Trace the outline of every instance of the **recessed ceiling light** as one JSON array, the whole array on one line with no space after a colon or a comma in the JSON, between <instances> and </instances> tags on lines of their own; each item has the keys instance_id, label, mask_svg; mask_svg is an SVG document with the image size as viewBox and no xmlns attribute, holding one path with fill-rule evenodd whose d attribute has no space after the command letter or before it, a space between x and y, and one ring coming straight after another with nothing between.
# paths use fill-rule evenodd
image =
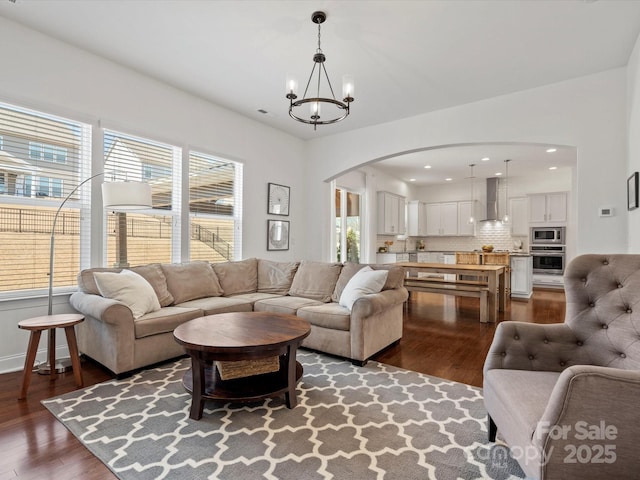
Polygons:
<instances>
[{"instance_id":1,"label":"recessed ceiling light","mask_svg":"<svg viewBox=\"0 0 640 480\"><path fill-rule=\"evenodd\" d=\"M452 181L452 178L448 177L450 178L446 178L445 181Z\"/></svg>"},{"instance_id":2,"label":"recessed ceiling light","mask_svg":"<svg viewBox=\"0 0 640 480\"><path fill-rule=\"evenodd\" d=\"M556 166L551 166L553 167L549 167L549 170L557 170L558 167Z\"/></svg>"},{"instance_id":3,"label":"recessed ceiling light","mask_svg":"<svg viewBox=\"0 0 640 480\"><path fill-rule=\"evenodd\" d=\"M410 182L414 182L417 180L414 178L410 178L409 180Z\"/></svg>"},{"instance_id":4,"label":"recessed ceiling light","mask_svg":"<svg viewBox=\"0 0 640 480\"><path fill-rule=\"evenodd\" d=\"M491 159L488 157L484 157L480 160L483 161L488 161Z\"/></svg>"},{"instance_id":5,"label":"recessed ceiling light","mask_svg":"<svg viewBox=\"0 0 640 480\"><path fill-rule=\"evenodd\" d=\"M548 153L553 153L557 151L557 149L555 148L549 148L545 151Z\"/></svg>"},{"instance_id":6,"label":"recessed ceiling light","mask_svg":"<svg viewBox=\"0 0 640 480\"><path fill-rule=\"evenodd\" d=\"M502 172L497 172L496 171L495 176L501 176L502 174Z\"/></svg>"},{"instance_id":7,"label":"recessed ceiling light","mask_svg":"<svg viewBox=\"0 0 640 480\"><path fill-rule=\"evenodd\" d=\"M427 169L431 169L432 168L431 165L425 165L424 168Z\"/></svg>"}]
</instances>

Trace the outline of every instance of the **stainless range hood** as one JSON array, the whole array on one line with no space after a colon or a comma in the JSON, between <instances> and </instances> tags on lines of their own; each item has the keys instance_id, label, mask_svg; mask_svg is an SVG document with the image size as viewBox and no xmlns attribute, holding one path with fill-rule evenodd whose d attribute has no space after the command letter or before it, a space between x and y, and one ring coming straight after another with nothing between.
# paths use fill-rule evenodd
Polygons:
<instances>
[{"instance_id":1,"label":"stainless range hood","mask_svg":"<svg viewBox=\"0 0 640 480\"><path fill-rule=\"evenodd\" d=\"M494 221L499 221L498 212L498 185L499 179L495 177L491 177L486 179L486 215L484 219L480 220L481 222Z\"/></svg>"}]
</instances>

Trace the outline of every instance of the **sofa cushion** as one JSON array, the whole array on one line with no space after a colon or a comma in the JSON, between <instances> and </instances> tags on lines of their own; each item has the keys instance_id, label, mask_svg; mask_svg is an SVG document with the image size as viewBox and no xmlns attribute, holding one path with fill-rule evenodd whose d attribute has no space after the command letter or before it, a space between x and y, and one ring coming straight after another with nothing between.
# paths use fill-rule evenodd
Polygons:
<instances>
[{"instance_id":1,"label":"sofa cushion","mask_svg":"<svg viewBox=\"0 0 640 480\"><path fill-rule=\"evenodd\" d=\"M331 302L320 305L306 306L298 309L296 315L314 325L333 330L350 331L350 311L346 308L336 303Z\"/></svg>"},{"instance_id":2,"label":"sofa cushion","mask_svg":"<svg viewBox=\"0 0 640 480\"><path fill-rule=\"evenodd\" d=\"M329 302L342 269L342 265L338 263L333 263L302 261L299 266L292 283L289 293L291 296L308 298L324 302Z\"/></svg>"},{"instance_id":3,"label":"sofa cushion","mask_svg":"<svg viewBox=\"0 0 640 480\"><path fill-rule=\"evenodd\" d=\"M166 278L160 264L148 264L150 265L139 266L130 268L130 270L140 275L151 284L158 298L159 302L162 307L171 305L175 300L168 289Z\"/></svg>"},{"instance_id":4,"label":"sofa cushion","mask_svg":"<svg viewBox=\"0 0 640 480\"><path fill-rule=\"evenodd\" d=\"M525 445L530 442L547 405L553 389L561 373L557 372L501 369L492 369L486 372L483 387L483 393L487 407L495 418L508 418L509 422L501 424L503 438L513 439L518 438L522 442L517 445Z\"/></svg>"},{"instance_id":5,"label":"sofa cushion","mask_svg":"<svg viewBox=\"0 0 640 480\"><path fill-rule=\"evenodd\" d=\"M116 300L126 305L131 311L135 320L148 313L160 310L161 307L156 294L151 284L140 275L130 270L124 270L118 273L110 272L95 272L94 278L99 291L103 297Z\"/></svg>"},{"instance_id":6,"label":"sofa cushion","mask_svg":"<svg viewBox=\"0 0 640 480\"><path fill-rule=\"evenodd\" d=\"M177 264L162 264L161 266L167 281L168 290L174 298L174 304L179 304L190 300L207 297L221 296L223 291L212 267L208 262L200 261Z\"/></svg>"},{"instance_id":7,"label":"sofa cushion","mask_svg":"<svg viewBox=\"0 0 640 480\"><path fill-rule=\"evenodd\" d=\"M123 269L117 268L105 268L97 267L83 270L77 275L77 282L79 290L86 293L97 295L101 295L95 281L94 274L97 272L107 272L118 273Z\"/></svg>"},{"instance_id":8,"label":"sofa cushion","mask_svg":"<svg viewBox=\"0 0 640 480\"><path fill-rule=\"evenodd\" d=\"M370 266L365 266L356 273L349 281L341 293L339 304L350 310L357 299L366 295L380 292L384 285L388 275L388 271L384 270L373 270Z\"/></svg>"},{"instance_id":9,"label":"sofa cushion","mask_svg":"<svg viewBox=\"0 0 640 480\"><path fill-rule=\"evenodd\" d=\"M246 312L254 310L251 302L237 297L207 297L204 298L192 300L179 304L178 306L188 308L197 308L203 311L205 315L210 315L229 312Z\"/></svg>"},{"instance_id":10,"label":"sofa cushion","mask_svg":"<svg viewBox=\"0 0 640 480\"><path fill-rule=\"evenodd\" d=\"M349 281L358 271L366 266L365 264L361 264L350 262L346 262L343 267L341 271L340 275L336 283L332 297L332 302L339 302L342 292Z\"/></svg>"},{"instance_id":11,"label":"sofa cushion","mask_svg":"<svg viewBox=\"0 0 640 480\"><path fill-rule=\"evenodd\" d=\"M140 338L173 331L176 327L185 322L202 316L203 312L199 309L195 308L186 308L173 306L169 306L143 316L135 321L134 325L135 337Z\"/></svg>"},{"instance_id":12,"label":"sofa cushion","mask_svg":"<svg viewBox=\"0 0 640 480\"><path fill-rule=\"evenodd\" d=\"M288 294L299 264L298 262L277 262L260 259L258 261L258 282L257 291L261 293L269 293L285 295Z\"/></svg>"},{"instance_id":13,"label":"sofa cushion","mask_svg":"<svg viewBox=\"0 0 640 480\"><path fill-rule=\"evenodd\" d=\"M295 315L298 309L306 306L321 305L324 303L319 301L302 297L297 297L283 296L285 297L280 297L262 300L258 301L254 303L254 311L261 311L275 313L279 313Z\"/></svg>"},{"instance_id":14,"label":"sofa cushion","mask_svg":"<svg viewBox=\"0 0 640 480\"><path fill-rule=\"evenodd\" d=\"M220 284L225 296L229 296L256 292L258 287L258 260L254 258L239 261L219 263L213 264L213 268L219 280Z\"/></svg>"},{"instance_id":15,"label":"sofa cushion","mask_svg":"<svg viewBox=\"0 0 640 480\"><path fill-rule=\"evenodd\" d=\"M399 288L403 286L405 273L404 268L390 264L369 264L369 266L374 270L384 270L388 271L388 275L382 290L387 290ZM336 286L332 295L332 301L339 302L343 289L349 281L356 273L367 265L367 264L359 264L350 262L346 262L343 267L339 277L337 281Z\"/></svg>"},{"instance_id":16,"label":"sofa cushion","mask_svg":"<svg viewBox=\"0 0 640 480\"><path fill-rule=\"evenodd\" d=\"M283 296L281 295L266 293L260 293L256 292L254 293L249 293L237 295L231 298L241 299L250 303L253 304L257 301L266 299L275 298L279 298Z\"/></svg>"}]
</instances>

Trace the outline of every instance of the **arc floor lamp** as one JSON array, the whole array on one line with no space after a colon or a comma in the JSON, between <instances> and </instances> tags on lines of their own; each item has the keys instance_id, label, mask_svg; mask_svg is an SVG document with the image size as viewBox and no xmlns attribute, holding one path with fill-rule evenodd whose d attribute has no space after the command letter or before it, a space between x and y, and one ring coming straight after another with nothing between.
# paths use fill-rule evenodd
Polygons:
<instances>
[{"instance_id":1,"label":"arc floor lamp","mask_svg":"<svg viewBox=\"0 0 640 480\"><path fill-rule=\"evenodd\" d=\"M138 209L151 208L152 204L151 186L147 183L130 181L120 182L106 182L102 184L103 207L121 210L134 210ZM53 290L54 268L55 238L55 231L58 218L63 207L73 194L79 190L84 184L97 177L104 175L104 171L91 176L81 182L67 195L59 206L55 214L51 229L50 244L50 257L49 274L48 297L48 315L53 315ZM63 371L68 368L63 359L59 359L62 361L57 363L55 367L57 371ZM50 366L46 364L39 369L39 373L47 374L50 370Z\"/></svg>"}]
</instances>

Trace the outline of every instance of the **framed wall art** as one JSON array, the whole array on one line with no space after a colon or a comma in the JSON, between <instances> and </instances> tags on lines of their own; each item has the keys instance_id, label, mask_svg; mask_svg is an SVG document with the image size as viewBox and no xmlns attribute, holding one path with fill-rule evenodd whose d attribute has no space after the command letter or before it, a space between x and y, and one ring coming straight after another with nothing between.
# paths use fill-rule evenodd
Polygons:
<instances>
[{"instance_id":1,"label":"framed wall art","mask_svg":"<svg viewBox=\"0 0 640 480\"><path fill-rule=\"evenodd\" d=\"M628 210L633 210L639 207L639 173L635 172L627 179L627 192Z\"/></svg>"},{"instance_id":2,"label":"framed wall art","mask_svg":"<svg viewBox=\"0 0 640 480\"><path fill-rule=\"evenodd\" d=\"M290 187L273 183L268 183L268 214L287 216L289 215L290 199Z\"/></svg>"},{"instance_id":3,"label":"framed wall art","mask_svg":"<svg viewBox=\"0 0 640 480\"><path fill-rule=\"evenodd\" d=\"M275 220L268 220L267 231L267 251L288 250L289 248L289 221Z\"/></svg>"}]
</instances>

